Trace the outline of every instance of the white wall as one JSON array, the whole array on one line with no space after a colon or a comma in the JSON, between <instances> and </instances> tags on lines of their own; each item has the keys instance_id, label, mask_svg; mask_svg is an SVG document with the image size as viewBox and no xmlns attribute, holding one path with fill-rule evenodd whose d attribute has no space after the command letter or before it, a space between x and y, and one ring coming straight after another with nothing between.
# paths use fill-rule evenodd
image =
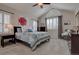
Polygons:
<instances>
[{"instance_id":1,"label":"white wall","mask_svg":"<svg viewBox=\"0 0 79 59\"><path fill-rule=\"evenodd\" d=\"M63 27L63 31L66 29L71 29L74 25L75 27L76 21L75 22L75 18L74 14L75 16L74 12L69 11L65 10L57 10L53 9L51 10L40 17L37 19L40 21L39 26L46 26L45 23L45 18L50 17L58 16L62 15L64 17L62 18L63 24L62 22ZM7 11L15 13L16 14L12 14L11 19L11 23L16 26L19 26L18 18L21 16L24 16L20 14L19 13L19 12L11 8L4 5L0 4L0 9L7 10ZM32 20L31 22L32 19L25 16L28 21L29 24L32 25ZM68 25L64 25L65 22L70 22L72 24ZM25 27L27 27L26 25Z\"/></svg>"},{"instance_id":2,"label":"white wall","mask_svg":"<svg viewBox=\"0 0 79 59\"><path fill-rule=\"evenodd\" d=\"M75 16L74 12L65 10L59 10L53 9L48 12L46 13L48 14L45 14L38 18L39 22L40 20L39 26L43 26L40 24L44 24L42 25L46 26L45 23L45 18L49 17L60 16L62 15L63 16L62 19L62 23L63 29L62 27L63 31L66 29L72 29L72 28L75 24ZM63 24L67 22L72 24L68 25L65 25Z\"/></svg>"},{"instance_id":3,"label":"white wall","mask_svg":"<svg viewBox=\"0 0 79 59\"><path fill-rule=\"evenodd\" d=\"M11 14L11 24L15 26L21 26L18 21L19 17L25 17L27 21L27 24L24 26L23 27L22 25L23 29L29 28L32 28L33 20L38 20L33 18L27 17L27 16L22 14L16 10L11 8L5 5L1 4L0 5L0 9L8 11L13 13L15 14Z\"/></svg>"},{"instance_id":4,"label":"white wall","mask_svg":"<svg viewBox=\"0 0 79 59\"><path fill-rule=\"evenodd\" d=\"M11 24L14 25L18 25L18 21L17 21L19 16L20 16L19 12L9 7L2 4L0 4L0 9L13 13L15 14L11 14Z\"/></svg>"},{"instance_id":5,"label":"white wall","mask_svg":"<svg viewBox=\"0 0 79 59\"><path fill-rule=\"evenodd\" d=\"M23 31L26 31L26 29L32 29L33 21L33 20L27 17L25 17L27 22L26 25L22 26L21 26ZM20 25L20 24L19 23L19 25Z\"/></svg>"},{"instance_id":6,"label":"white wall","mask_svg":"<svg viewBox=\"0 0 79 59\"><path fill-rule=\"evenodd\" d=\"M75 27L75 16L74 12L68 11L61 11L61 12L63 16L62 20L63 24L62 22L63 27L63 31L66 29L72 29L73 27L74 25ZM64 23L71 23L68 25L64 25Z\"/></svg>"},{"instance_id":7,"label":"white wall","mask_svg":"<svg viewBox=\"0 0 79 59\"><path fill-rule=\"evenodd\" d=\"M52 9L51 10L40 17L38 19L40 22L39 26L42 26L42 23L45 27L45 18L57 16L60 16L61 14L58 10Z\"/></svg>"}]
</instances>

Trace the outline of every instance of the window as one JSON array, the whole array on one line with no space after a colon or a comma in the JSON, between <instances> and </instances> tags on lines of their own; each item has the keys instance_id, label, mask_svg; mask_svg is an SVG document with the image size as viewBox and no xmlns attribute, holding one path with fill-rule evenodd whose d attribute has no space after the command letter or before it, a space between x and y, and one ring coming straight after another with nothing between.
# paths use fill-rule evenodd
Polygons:
<instances>
[{"instance_id":1,"label":"window","mask_svg":"<svg viewBox=\"0 0 79 59\"><path fill-rule=\"evenodd\" d=\"M55 18L48 18L47 21L47 28L48 30L57 29L58 27L58 17L53 17Z\"/></svg>"},{"instance_id":2,"label":"window","mask_svg":"<svg viewBox=\"0 0 79 59\"><path fill-rule=\"evenodd\" d=\"M2 32L2 13L0 13L0 32Z\"/></svg>"},{"instance_id":3,"label":"window","mask_svg":"<svg viewBox=\"0 0 79 59\"><path fill-rule=\"evenodd\" d=\"M33 21L33 31L37 31L37 21Z\"/></svg>"},{"instance_id":4,"label":"window","mask_svg":"<svg viewBox=\"0 0 79 59\"><path fill-rule=\"evenodd\" d=\"M10 24L10 15L8 14L4 14L4 24Z\"/></svg>"},{"instance_id":5,"label":"window","mask_svg":"<svg viewBox=\"0 0 79 59\"><path fill-rule=\"evenodd\" d=\"M4 14L4 32L8 32L8 28L7 27L10 23L10 14Z\"/></svg>"},{"instance_id":6,"label":"window","mask_svg":"<svg viewBox=\"0 0 79 59\"><path fill-rule=\"evenodd\" d=\"M0 12L0 32L7 32L9 30L5 27L9 24L10 24L10 14L2 12Z\"/></svg>"}]
</instances>

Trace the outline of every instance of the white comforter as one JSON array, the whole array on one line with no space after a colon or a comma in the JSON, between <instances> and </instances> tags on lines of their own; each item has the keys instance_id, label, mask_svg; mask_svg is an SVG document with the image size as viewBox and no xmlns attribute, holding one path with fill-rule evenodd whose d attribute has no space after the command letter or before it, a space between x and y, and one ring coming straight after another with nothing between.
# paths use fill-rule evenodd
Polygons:
<instances>
[{"instance_id":1,"label":"white comforter","mask_svg":"<svg viewBox=\"0 0 79 59\"><path fill-rule=\"evenodd\" d=\"M38 40L45 37L49 36L47 32L22 32L20 33L16 33L16 38L29 43L32 48L33 46L36 42Z\"/></svg>"}]
</instances>

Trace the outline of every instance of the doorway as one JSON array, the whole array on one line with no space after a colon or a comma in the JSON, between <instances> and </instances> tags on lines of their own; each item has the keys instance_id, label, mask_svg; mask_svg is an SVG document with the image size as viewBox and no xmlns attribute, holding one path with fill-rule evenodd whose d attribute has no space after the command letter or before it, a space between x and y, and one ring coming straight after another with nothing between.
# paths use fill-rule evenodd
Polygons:
<instances>
[{"instance_id":1,"label":"doorway","mask_svg":"<svg viewBox=\"0 0 79 59\"><path fill-rule=\"evenodd\" d=\"M54 17L51 17L46 19L46 24L47 30L51 37L54 38L61 38L62 28L62 16L58 16Z\"/></svg>"},{"instance_id":2,"label":"doorway","mask_svg":"<svg viewBox=\"0 0 79 59\"><path fill-rule=\"evenodd\" d=\"M58 38L58 17L49 17L51 18L47 18L46 22L47 26L47 30L49 34L51 37L52 38Z\"/></svg>"}]
</instances>

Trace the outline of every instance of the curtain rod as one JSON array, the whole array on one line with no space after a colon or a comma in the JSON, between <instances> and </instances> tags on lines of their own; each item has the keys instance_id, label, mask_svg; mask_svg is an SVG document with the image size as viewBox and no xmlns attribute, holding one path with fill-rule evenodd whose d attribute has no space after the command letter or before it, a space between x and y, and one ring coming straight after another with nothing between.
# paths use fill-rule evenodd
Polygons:
<instances>
[{"instance_id":1,"label":"curtain rod","mask_svg":"<svg viewBox=\"0 0 79 59\"><path fill-rule=\"evenodd\" d=\"M1 9L0 10L1 11L3 11L11 14L15 14L14 13Z\"/></svg>"}]
</instances>

